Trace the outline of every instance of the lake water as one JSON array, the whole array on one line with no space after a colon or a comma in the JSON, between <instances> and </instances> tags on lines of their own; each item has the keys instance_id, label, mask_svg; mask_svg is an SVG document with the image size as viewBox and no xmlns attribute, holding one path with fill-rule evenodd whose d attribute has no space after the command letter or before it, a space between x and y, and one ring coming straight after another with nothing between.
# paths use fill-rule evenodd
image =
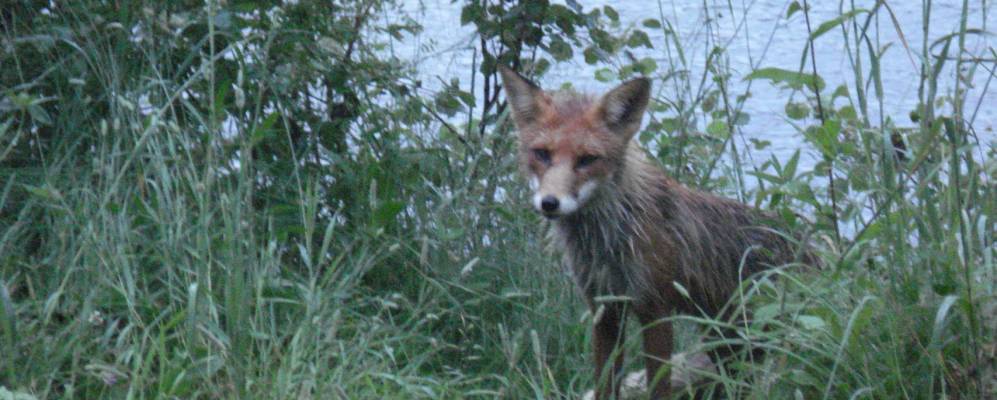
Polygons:
<instances>
[{"instance_id":1,"label":"lake water","mask_svg":"<svg viewBox=\"0 0 997 400\"><path fill-rule=\"evenodd\" d=\"M646 18L660 18L673 24L690 61L694 76L701 76L705 58L707 38L726 46L734 76L733 95L744 93L748 86L741 78L754 69L764 67L798 68L808 34L803 13L798 12L788 19L784 17L791 0L715 0L699 1L662 1L579 1L587 10L609 4L619 12L622 26L637 25ZM410 0L402 7L424 26L423 33L406 40L393 50L404 60L413 60L427 91L437 89L452 77L460 78L465 90L469 85L475 45L473 26L460 26L460 11L464 1L436 0ZM880 12L877 32L871 37L882 46L892 43L881 64L884 92L882 101L885 114L901 126L913 126L908 114L917 105L920 50L924 38L921 1L904 0L888 2L910 47L909 57L888 14ZM773 145L746 155L748 160L757 165L772 155L784 161L803 144L801 136L786 119L784 109L789 93L761 80L751 85L751 95L743 111L751 115L749 123L743 126L739 143L751 138L770 141ZM997 83L987 81L995 67L993 49L997 44L993 36L975 35L967 37L966 47L972 54L992 60L976 72L967 99L967 114L984 147L994 145L997 117ZM855 79L839 27L818 38L815 45L817 68L831 90L841 84L848 84L853 93ZM545 87L556 87L566 81L581 89L600 93L611 85L594 79L596 66L586 65L578 53L576 59L555 65L539 84ZM958 0L933 0L928 35L932 41L958 30L962 3ZM992 2L970 1L968 27L990 30L997 28L997 9ZM842 14L838 1L813 0L810 16L813 28ZM661 30L645 29L656 48L633 52L638 57L654 57L660 70L667 68L668 60L663 49L665 35ZM954 80L953 63L949 61L938 96L952 93ZM804 169L813 163L813 150L804 149ZM869 109L875 113L879 105L870 86ZM875 2L855 0L855 7L869 9ZM676 89L665 86L659 96L666 97ZM863 64L868 78L868 57L863 53ZM706 23L708 16L717 18L712 24Z\"/></svg>"}]
</instances>

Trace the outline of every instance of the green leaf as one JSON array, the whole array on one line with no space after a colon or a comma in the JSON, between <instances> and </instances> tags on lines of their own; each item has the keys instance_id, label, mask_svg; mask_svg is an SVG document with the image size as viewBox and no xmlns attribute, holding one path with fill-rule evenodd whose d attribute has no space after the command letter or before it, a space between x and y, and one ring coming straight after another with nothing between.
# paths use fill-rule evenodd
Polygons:
<instances>
[{"instance_id":1,"label":"green leaf","mask_svg":"<svg viewBox=\"0 0 997 400\"><path fill-rule=\"evenodd\" d=\"M857 15L864 13L868 13L868 10L862 9L854 9L833 19L823 23L815 30L811 33L809 39L812 41L834 28Z\"/></svg>"},{"instance_id":2,"label":"green leaf","mask_svg":"<svg viewBox=\"0 0 997 400\"><path fill-rule=\"evenodd\" d=\"M552 16L555 23L566 35L574 35L577 26L582 26L577 14L567 7L559 4L551 4L547 12L549 16Z\"/></svg>"},{"instance_id":3,"label":"green leaf","mask_svg":"<svg viewBox=\"0 0 997 400\"><path fill-rule=\"evenodd\" d=\"M571 46L558 36L554 36L551 41L550 45L548 47L548 52L553 56L555 60L560 61L564 61L572 58L573 54Z\"/></svg>"},{"instance_id":4,"label":"green leaf","mask_svg":"<svg viewBox=\"0 0 997 400\"><path fill-rule=\"evenodd\" d=\"M32 104L27 107L27 109L32 119L36 122L42 125L52 125L52 120L50 116L45 109L37 104Z\"/></svg>"},{"instance_id":5,"label":"green leaf","mask_svg":"<svg viewBox=\"0 0 997 400\"><path fill-rule=\"evenodd\" d=\"M811 330L820 330L825 329L826 325L825 321L821 318L817 316L807 315L801 315L796 318L796 320L804 329Z\"/></svg>"},{"instance_id":6,"label":"green leaf","mask_svg":"<svg viewBox=\"0 0 997 400\"><path fill-rule=\"evenodd\" d=\"M724 120L716 119L709 123L706 129L707 133L714 136L721 137L727 135L729 131L728 126Z\"/></svg>"},{"instance_id":7,"label":"green leaf","mask_svg":"<svg viewBox=\"0 0 997 400\"><path fill-rule=\"evenodd\" d=\"M647 48L654 48L647 34L643 31L639 30L636 30L631 33L627 45L632 48L643 46Z\"/></svg>"},{"instance_id":8,"label":"green leaf","mask_svg":"<svg viewBox=\"0 0 997 400\"><path fill-rule=\"evenodd\" d=\"M848 87L843 84L838 86L835 90L832 95L832 99L835 99L841 97L848 98L849 94Z\"/></svg>"},{"instance_id":9,"label":"green leaf","mask_svg":"<svg viewBox=\"0 0 997 400\"><path fill-rule=\"evenodd\" d=\"M15 341L18 337L16 330L16 315L14 310L13 303L8 292L6 282L0 279L0 345L4 345L0 349L13 356L12 352L15 346ZM3 372L0 372L1 377Z\"/></svg>"},{"instance_id":10,"label":"green leaf","mask_svg":"<svg viewBox=\"0 0 997 400\"><path fill-rule=\"evenodd\" d=\"M395 217L403 210L405 202L394 200L392 201L386 201L379 205L374 211L372 215L372 225L375 227L383 227L394 221Z\"/></svg>"},{"instance_id":11,"label":"green leaf","mask_svg":"<svg viewBox=\"0 0 997 400\"><path fill-rule=\"evenodd\" d=\"M780 303L771 303L760 307L756 309L753 316L756 321L764 322L768 322L774 320L779 315L782 308Z\"/></svg>"},{"instance_id":12,"label":"green leaf","mask_svg":"<svg viewBox=\"0 0 997 400\"><path fill-rule=\"evenodd\" d=\"M648 28L657 29L662 27L661 23L658 19L650 18L649 19L645 19L642 23L644 27Z\"/></svg>"},{"instance_id":13,"label":"green leaf","mask_svg":"<svg viewBox=\"0 0 997 400\"><path fill-rule=\"evenodd\" d=\"M680 125L680 121L676 118L662 118L660 122L662 129L666 132L670 133L674 133L679 130Z\"/></svg>"},{"instance_id":14,"label":"green leaf","mask_svg":"<svg viewBox=\"0 0 997 400\"><path fill-rule=\"evenodd\" d=\"M584 59L586 63L591 65L596 63L599 59L597 50L594 47L590 46L583 51Z\"/></svg>"},{"instance_id":15,"label":"green leaf","mask_svg":"<svg viewBox=\"0 0 997 400\"><path fill-rule=\"evenodd\" d=\"M776 175L771 174L759 171L748 171L747 173L751 175L772 183L779 184L784 183L783 179Z\"/></svg>"},{"instance_id":16,"label":"green leaf","mask_svg":"<svg viewBox=\"0 0 997 400\"><path fill-rule=\"evenodd\" d=\"M785 111L787 115L790 119L797 120L801 120L805 118L809 115L810 110L809 106L805 103L801 102L791 102L793 101L787 103L785 107Z\"/></svg>"},{"instance_id":17,"label":"green leaf","mask_svg":"<svg viewBox=\"0 0 997 400\"><path fill-rule=\"evenodd\" d=\"M534 63L533 68L534 73L538 75L542 75L548 71L551 65L550 61L545 58L541 58Z\"/></svg>"},{"instance_id":18,"label":"green leaf","mask_svg":"<svg viewBox=\"0 0 997 400\"><path fill-rule=\"evenodd\" d=\"M435 97L434 102L438 110L448 116L452 116L461 110L462 106L459 99L452 90L444 90L437 93Z\"/></svg>"},{"instance_id":19,"label":"green leaf","mask_svg":"<svg viewBox=\"0 0 997 400\"><path fill-rule=\"evenodd\" d=\"M798 148L784 166L783 170L781 175L788 180L795 177L801 152Z\"/></svg>"},{"instance_id":20,"label":"green leaf","mask_svg":"<svg viewBox=\"0 0 997 400\"><path fill-rule=\"evenodd\" d=\"M533 1L531 2L522 2L518 3L517 7L523 7L522 9L523 13L518 15L520 18L539 19L537 18L545 14L548 6L548 2ZM496 14L495 8L496 6L488 7L492 13Z\"/></svg>"},{"instance_id":21,"label":"green leaf","mask_svg":"<svg viewBox=\"0 0 997 400\"><path fill-rule=\"evenodd\" d=\"M619 15L617 11L612 7L608 5L606 5L603 9L606 15L610 20L614 22L618 22L619 20Z\"/></svg>"},{"instance_id":22,"label":"green leaf","mask_svg":"<svg viewBox=\"0 0 997 400\"><path fill-rule=\"evenodd\" d=\"M748 74L743 80L763 79L772 81L774 83L784 83L788 86L795 89L799 89L805 86L813 90L816 85L816 90L822 90L825 84L822 78L816 75L793 71L775 67L768 67L755 70Z\"/></svg>"},{"instance_id":23,"label":"green leaf","mask_svg":"<svg viewBox=\"0 0 997 400\"><path fill-rule=\"evenodd\" d=\"M813 387L815 388L820 387L820 381L804 370L800 369L795 369L789 373L789 379L794 383L800 386L807 387Z\"/></svg>"},{"instance_id":24,"label":"green leaf","mask_svg":"<svg viewBox=\"0 0 997 400\"><path fill-rule=\"evenodd\" d=\"M829 119L824 122L823 127L827 134L836 139L841 130L841 124L839 120L835 119Z\"/></svg>"},{"instance_id":25,"label":"green leaf","mask_svg":"<svg viewBox=\"0 0 997 400\"><path fill-rule=\"evenodd\" d=\"M785 18L789 18L795 13L802 10L802 7L798 1L793 1L789 6L786 13Z\"/></svg>"},{"instance_id":26,"label":"green leaf","mask_svg":"<svg viewBox=\"0 0 997 400\"><path fill-rule=\"evenodd\" d=\"M61 198L58 192L52 188L47 186L45 187L34 186L26 184L22 186L30 193L42 199L47 200L57 200Z\"/></svg>"},{"instance_id":27,"label":"green leaf","mask_svg":"<svg viewBox=\"0 0 997 400\"><path fill-rule=\"evenodd\" d=\"M650 74L654 72L658 69L658 65L654 59L649 57L644 57L646 58L641 59L636 66L638 71L645 75Z\"/></svg>"},{"instance_id":28,"label":"green leaf","mask_svg":"<svg viewBox=\"0 0 997 400\"><path fill-rule=\"evenodd\" d=\"M595 73L595 77L598 81L603 82L608 82L613 81L617 79L617 74L608 68L599 68Z\"/></svg>"},{"instance_id":29,"label":"green leaf","mask_svg":"<svg viewBox=\"0 0 997 400\"><path fill-rule=\"evenodd\" d=\"M617 49L616 41L614 37L603 29L593 28L589 30L592 39L599 48L610 53L614 53Z\"/></svg>"},{"instance_id":30,"label":"green leaf","mask_svg":"<svg viewBox=\"0 0 997 400\"><path fill-rule=\"evenodd\" d=\"M704 97L700 105L703 112L708 113L712 112L715 109L718 98L718 92L712 90L708 95Z\"/></svg>"},{"instance_id":31,"label":"green leaf","mask_svg":"<svg viewBox=\"0 0 997 400\"><path fill-rule=\"evenodd\" d=\"M473 94L469 92L462 90L457 90L456 93L457 96L463 104L464 103L467 107L473 107L475 103L475 98Z\"/></svg>"},{"instance_id":32,"label":"green leaf","mask_svg":"<svg viewBox=\"0 0 997 400\"><path fill-rule=\"evenodd\" d=\"M736 126L742 126L747 125L750 121L750 114L743 112L738 111L733 119L732 124Z\"/></svg>"},{"instance_id":33,"label":"green leaf","mask_svg":"<svg viewBox=\"0 0 997 400\"><path fill-rule=\"evenodd\" d=\"M883 229L883 219L878 219L880 220L875 220L867 226L864 229L861 233L855 240L855 242L860 243L866 241L871 240L879 236Z\"/></svg>"},{"instance_id":34,"label":"green leaf","mask_svg":"<svg viewBox=\"0 0 997 400\"><path fill-rule=\"evenodd\" d=\"M851 121L854 121L858 119L857 113L854 107L850 105L846 105L838 110L838 115L843 119Z\"/></svg>"},{"instance_id":35,"label":"green leaf","mask_svg":"<svg viewBox=\"0 0 997 400\"><path fill-rule=\"evenodd\" d=\"M476 22L481 19L482 8L479 4L474 2L470 2L470 3L462 8L461 13L461 24L462 26L466 25L471 22Z\"/></svg>"},{"instance_id":36,"label":"green leaf","mask_svg":"<svg viewBox=\"0 0 997 400\"><path fill-rule=\"evenodd\" d=\"M772 144L772 142L768 140L762 140L754 138L749 138L749 142L751 142L755 149L758 150L763 150Z\"/></svg>"},{"instance_id":37,"label":"green leaf","mask_svg":"<svg viewBox=\"0 0 997 400\"><path fill-rule=\"evenodd\" d=\"M817 145L826 159L831 159L836 156L838 147L837 140L841 127L840 122L836 119L827 119L823 125L815 129L809 130L811 138Z\"/></svg>"},{"instance_id":38,"label":"green leaf","mask_svg":"<svg viewBox=\"0 0 997 400\"><path fill-rule=\"evenodd\" d=\"M273 136L273 130L272 128L280 115L278 112L272 112L260 123L255 126L250 134L250 147L269 137Z\"/></svg>"}]
</instances>

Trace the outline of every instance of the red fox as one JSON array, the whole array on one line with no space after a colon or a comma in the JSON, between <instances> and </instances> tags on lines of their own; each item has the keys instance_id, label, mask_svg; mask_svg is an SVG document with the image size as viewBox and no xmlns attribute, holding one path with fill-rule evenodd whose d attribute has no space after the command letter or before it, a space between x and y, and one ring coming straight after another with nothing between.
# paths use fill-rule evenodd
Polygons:
<instances>
[{"instance_id":1,"label":"red fox","mask_svg":"<svg viewBox=\"0 0 997 400\"><path fill-rule=\"evenodd\" d=\"M532 206L552 223L552 235L594 316L593 341L597 400L617 394L623 359L622 351L609 360L620 343L627 314L634 313L641 326L647 380L652 398L661 398L669 394L669 376L656 376L665 361L671 357L673 329L666 317L676 312L717 316L745 278L766 268L801 260L794 241L772 229L776 218L741 203L690 189L675 182L631 139L639 129L650 96L651 80L639 78L623 83L599 98L570 91L547 92L512 70L501 65L500 72L514 123L518 131L520 164L533 192ZM628 301L600 302L600 296Z\"/></svg>"}]
</instances>

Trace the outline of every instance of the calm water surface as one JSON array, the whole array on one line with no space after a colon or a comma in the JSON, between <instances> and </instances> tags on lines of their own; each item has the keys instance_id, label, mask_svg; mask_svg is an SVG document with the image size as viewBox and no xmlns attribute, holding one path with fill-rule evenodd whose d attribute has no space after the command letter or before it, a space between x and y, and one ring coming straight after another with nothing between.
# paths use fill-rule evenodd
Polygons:
<instances>
[{"instance_id":1,"label":"calm water surface","mask_svg":"<svg viewBox=\"0 0 997 400\"><path fill-rule=\"evenodd\" d=\"M665 19L674 26L689 59L693 76L699 77L703 68L708 38L726 45L735 80L732 94L741 94L748 90L747 83L739 79L754 69L764 67L798 68L808 33L802 12L798 12L787 20L785 16L790 0L759 0L705 1L711 9L707 13L702 1L652 1L579 1L587 10L609 4L617 10L623 27L651 18ZM475 43L472 26L460 26L460 9L464 2L445 0L410 0L403 7L423 25L424 31L393 49L402 59L413 60L427 90L439 89L441 80L460 79L464 88L468 88ZM884 115L900 126L913 126L908 114L917 105L919 69L914 64L919 58L924 33L921 1L903 0L888 2L910 47L909 57L890 18L881 12L878 21L878 33L872 36L882 46L891 44L881 64L884 92L882 102ZM773 144L762 151L751 151L745 158L757 165L772 155L784 161L797 149L804 149L804 168L813 164L813 150L803 146L802 137L785 118L784 107L791 92L777 88L760 80L750 87L751 96L742 110L751 116L750 122L743 126L739 143L752 138L769 141ZM984 147L995 145L997 118L997 82L988 82L989 71L977 70L968 94L967 110L976 110L972 123ZM854 94L854 70L849 61L840 27L818 38L815 46L818 71L828 84L828 91L841 84L848 84ZM594 80L596 68L578 58L556 65L543 79L541 86L552 87L568 82L583 90L601 92L611 85ZM933 0L928 35L931 41L958 30L962 3L958 0ZM997 26L997 9L990 0L985 3L971 0L967 26L993 31ZM811 22L814 27L840 15L839 1L811 0ZM665 37L662 30L646 30L656 48L635 52L636 57L654 57L661 71L668 66L668 59L664 50ZM989 49L997 47L997 39L992 36L968 36L966 46L970 53L993 59ZM948 77L939 88L939 95L952 94L954 74L950 66L942 75ZM874 112L873 121L878 121L878 103L870 86L869 108ZM660 97L674 97L676 87L657 87ZM854 1L856 7L869 9L873 1ZM868 78L868 59L863 53L863 65ZM706 23L708 15L720 17L710 25ZM996 66L992 62L986 66L992 72ZM840 98L837 105L845 105Z\"/></svg>"}]
</instances>

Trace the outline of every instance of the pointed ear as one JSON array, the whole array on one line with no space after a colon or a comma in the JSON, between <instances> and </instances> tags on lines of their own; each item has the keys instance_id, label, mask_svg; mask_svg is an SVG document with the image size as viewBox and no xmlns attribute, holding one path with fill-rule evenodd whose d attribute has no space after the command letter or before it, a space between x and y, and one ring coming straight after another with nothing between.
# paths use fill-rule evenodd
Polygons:
<instances>
[{"instance_id":1,"label":"pointed ear","mask_svg":"<svg viewBox=\"0 0 997 400\"><path fill-rule=\"evenodd\" d=\"M651 84L648 78L638 78L626 82L613 89L601 98L598 107L599 116L610 130L625 136L629 139L640 127L643 115L649 101Z\"/></svg>"},{"instance_id":2,"label":"pointed ear","mask_svg":"<svg viewBox=\"0 0 997 400\"><path fill-rule=\"evenodd\" d=\"M511 109L512 115L517 127L521 129L536 122L547 106L549 101L541 88L511 69L503 65L499 65L498 69L501 75L503 87L506 91L506 97Z\"/></svg>"}]
</instances>

